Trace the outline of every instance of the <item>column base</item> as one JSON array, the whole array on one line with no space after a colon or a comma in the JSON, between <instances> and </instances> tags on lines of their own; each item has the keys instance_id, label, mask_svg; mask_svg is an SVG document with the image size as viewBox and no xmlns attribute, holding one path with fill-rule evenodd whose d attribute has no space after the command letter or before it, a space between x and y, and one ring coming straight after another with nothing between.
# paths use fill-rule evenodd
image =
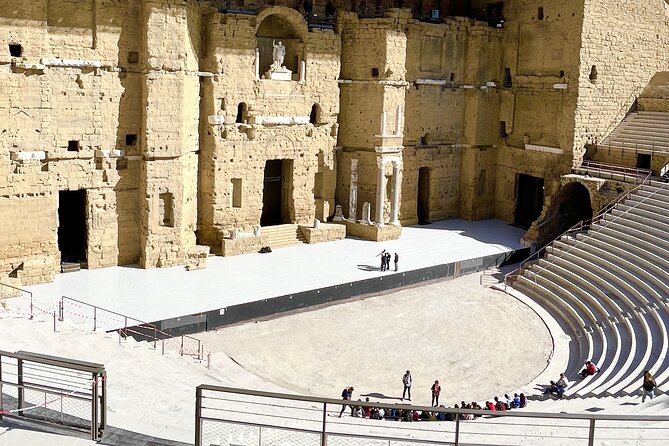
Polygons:
<instances>
[{"instance_id":1,"label":"column base","mask_svg":"<svg viewBox=\"0 0 669 446\"><path fill-rule=\"evenodd\" d=\"M347 236L357 237L364 240L377 241L381 241L398 239L401 234L401 226L397 225L397 226L388 225L378 226L376 223L372 224L367 224L353 223L346 221L342 223L346 225L346 232Z\"/></svg>"}]
</instances>

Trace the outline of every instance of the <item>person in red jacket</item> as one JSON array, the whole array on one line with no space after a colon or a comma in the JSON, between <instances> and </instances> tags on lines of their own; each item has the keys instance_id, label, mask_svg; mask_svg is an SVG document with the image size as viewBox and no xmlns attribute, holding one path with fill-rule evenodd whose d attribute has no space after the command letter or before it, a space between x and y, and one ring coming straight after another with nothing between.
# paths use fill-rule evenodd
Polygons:
<instances>
[{"instance_id":1,"label":"person in red jacket","mask_svg":"<svg viewBox=\"0 0 669 446\"><path fill-rule=\"evenodd\" d=\"M432 394L432 406L435 407L439 405L439 397L441 390L441 388L438 380L435 380L435 381L431 388Z\"/></svg>"},{"instance_id":2,"label":"person in red jacket","mask_svg":"<svg viewBox=\"0 0 669 446\"><path fill-rule=\"evenodd\" d=\"M492 402L488 401L486 401L485 406L487 410L492 411L496 411L495 406Z\"/></svg>"},{"instance_id":3,"label":"person in red jacket","mask_svg":"<svg viewBox=\"0 0 669 446\"><path fill-rule=\"evenodd\" d=\"M586 378L588 376L592 376L599 372L599 369L593 362L589 361L585 361L585 366L583 370L580 373L582 379Z\"/></svg>"}]
</instances>

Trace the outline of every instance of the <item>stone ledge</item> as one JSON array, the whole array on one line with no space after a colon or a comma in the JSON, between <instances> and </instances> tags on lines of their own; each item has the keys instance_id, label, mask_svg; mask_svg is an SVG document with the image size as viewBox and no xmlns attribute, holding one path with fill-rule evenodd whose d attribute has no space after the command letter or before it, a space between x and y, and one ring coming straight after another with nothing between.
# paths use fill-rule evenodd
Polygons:
<instances>
[{"instance_id":1,"label":"stone ledge","mask_svg":"<svg viewBox=\"0 0 669 446\"><path fill-rule=\"evenodd\" d=\"M235 239L225 238L222 241L222 256L229 256L245 254L257 252L264 246L268 246L268 237L263 235L256 236L252 235L247 236L239 236Z\"/></svg>"},{"instance_id":2,"label":"stone ledge","mask_svg":"<svg viewBox=\"0 0 669 446\"><path fill-rule=\"evenodd\" d=\"M299 228L302 232L308 244L312 244L332 241L341 240L346 237L346 226L339 224L331 224L321 223L319 228L315 228L313 227L300 225Z\"/></svg>"},{"instance_id":3,"label":"stone ledge","mask_svg":"<svg viewBox=\"0 0 669 446\"><path fill-rule=\"evenodd\" d=\"M356 223L352 223L346 220L339 224L344 224L346 227L346 234L349 236L358 237L365 240L376 241L382 241L399 239L401 232L401 226L397 225L385 225L380 227L373 224L372 225Z\"/></svg>"}]
</instances>

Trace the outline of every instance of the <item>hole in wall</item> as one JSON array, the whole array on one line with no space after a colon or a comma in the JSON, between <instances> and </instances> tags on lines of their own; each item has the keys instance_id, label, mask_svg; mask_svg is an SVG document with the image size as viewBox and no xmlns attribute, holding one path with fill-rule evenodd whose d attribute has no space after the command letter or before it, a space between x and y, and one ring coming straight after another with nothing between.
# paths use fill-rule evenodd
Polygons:
<instances>
[{"instance_id":1,"label":"hole in wall","mask_svg":"<svg viewBox=\"0 0 669 446\"><path fill-rule=\"evenodd\" d=\"M379 69L375 67L371 69L372 77L378 77L379 75Z\"/></svg>"},{"instance_id":2,"label":"hole in wall","mask_svg":"<svg viewBox=\"0 0 669 446\"><path fill-rule=\"evenodd\" d=\"M248 107L246 103L242 102L243 103L239 103L238 108L236 119L236 123L246 123L248 116Z\"/></svg>"},{"instance_id":3,"label":"hole in wall","mask_svg":"<svg viewBox=\"0 0 669 446\"><path fill-rule=\"evenodd\" d=\"M80 142L77 140L69 140L68 143L67 150L70 151L79 151L80 149Z\"/></svg>"},{"instance_id":4,"label":"hole in wall","mask_svg":"<svg viewBox=\"0 0 669 446\"><path fill-rule=\"evenodd\" d=\"M9 48L10 56L13 57L21 57L23 49L22 50L22 45L18 44L8 44Z\"/></svg>"},{"instance_id":5,"label":"hole in wall","mask_svg":"<svg viewBox=\"0 0 669 446\"><path fill-rule=\"evenodd\" d=\"M542 7L538 7L537 14L537 19L540 20L544 20L544 8Z\"/></svg>"},{"instance_id":6,"label":"hole in wall","mask_svg":"<svg viewBox=\"0 0 669 446\"><path fill-rule=\"evenodd\" d=\"M137 135L135 134L126 134L125 137L125 142L126 146L132 146L136 145L137 139Z\"/></svg>"},{"instance_id":7,"label":"hole in wall","mask_svg":"<svg viewBox=\"0 0 669 446\"><path fill-rule=\"evenodd\" d=\"M598 74L597 71L596 65L592 65L590 72L589 77L590 82L594 83L597 79Z\"/></svg>"},{"instance_id":8,"label":"hole in wall","mask_svg":"<svg viewBox=\"0 0 669 446\"><path fill-rule=\"evenodd\" d=\"M130 51L128 54L128 59L127 57L128 63L135 64L139 62L139 53L135 51Z\"/></svg>"}]
</instances>

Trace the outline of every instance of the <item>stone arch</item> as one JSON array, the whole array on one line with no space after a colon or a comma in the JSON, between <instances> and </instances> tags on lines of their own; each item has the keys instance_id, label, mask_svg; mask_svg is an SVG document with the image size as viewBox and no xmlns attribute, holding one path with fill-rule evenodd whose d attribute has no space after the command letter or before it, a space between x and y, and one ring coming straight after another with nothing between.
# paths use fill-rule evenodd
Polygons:
<instances>
[{"instance_id":1,"label":"stone arch","mask_svg":"<svg viewBox=\"0 0 669 446\"><path fill-rule=\"evenodd\" d=\"M273 6L262 9L258 14L256 21L256 46L259 51L259 71L261 76L268 71L273 61L272 54L274 41L281 42L285 48L284 66L295 74L303 57L303 49L308 29L307 22L299 12L291 8L280 6Z\"/></svg>"},{"instance_id":2,"label":"stone arch","mask_svg":"<svg viewBox=\"0 0 669 446\"><path fill-rule=\"evenodd\" d=\"M592 198L589 189L581 183L576 181L571 181L564 185L554 197L548 215L548 223L544 225L541 235L541 244L547 243L566 231L581 221L589 221L593 216Z\"/></svg>"}]
</instances>

